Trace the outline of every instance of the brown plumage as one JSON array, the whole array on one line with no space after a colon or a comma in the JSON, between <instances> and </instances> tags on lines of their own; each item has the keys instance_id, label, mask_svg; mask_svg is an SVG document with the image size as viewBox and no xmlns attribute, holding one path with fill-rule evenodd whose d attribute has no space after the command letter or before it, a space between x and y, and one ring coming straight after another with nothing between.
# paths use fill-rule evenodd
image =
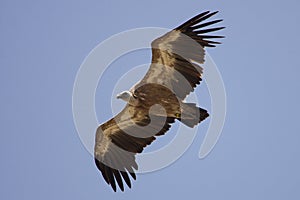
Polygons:
<instances>
[{"instance_id":1,"label":"brown plumage","mask_svg":"<svg viewBox=\"0 0 300 200\"><path fill-rule=\"evenodd\" d=\"M116 191L117 185L124 192L124 181L130 189L131 183L130 176L136 180L135 172L138 168L135 158L136 153L141 153L146 146L151 144L157 137L167 132L176 119L188 126L193 127L209 116L206 110L198 107L192 103L184 103L183 101L190 92L201 82L203 69L198 65L204 62L205 47L213 47L219 43L209 39L222 38L223 36L206 35L206 33L213 32L225 28L221 27L204 29L203 28L220 22L223 20L217 20L206 22L204 21L217 13L207 11L198 15L152 42L152 62L149 69L143 79L138 83L128 92L123 93L118 97L127 101L126 107L116 116L98 127L96 134L95 146L94 153L96 165L101 172L106 182Z\"/></svg>"}]
</instances>

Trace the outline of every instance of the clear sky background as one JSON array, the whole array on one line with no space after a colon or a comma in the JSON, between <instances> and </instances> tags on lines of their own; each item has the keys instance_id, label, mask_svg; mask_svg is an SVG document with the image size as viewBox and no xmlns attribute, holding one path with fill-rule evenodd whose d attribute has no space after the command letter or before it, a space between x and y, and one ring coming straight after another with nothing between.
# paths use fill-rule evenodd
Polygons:
<instances>
[{"instance_id":1,"label":"clear sky background","mask_svg":"<svg viewBox=\"0 0 300 200\"><path fill-rule=\"evenodd\" d=\"M114 1L25 1L1 0L0 5L0 118L1 127L0 142L0 199L131 199L204 199L208 200L226 199L263 200L300 199L300 127L299 119L300 105L299 84L300 64L299 58L300 32L299 22L300 16L300 2L295 0L211 1ZM200 125L199 132L194 142L181 158L167 168L155 172L139 175L131 190L127 189L125 193L113 193L110 187L106 185L94 164L92 156L86 151L76 132L72 116L72 91L76 73L84 59L95 46L112 35L132 28L153 26L157 27L172 28L199 13L206 10L220 10L218 17L226 20L222 23L228 28L221 33L227 36L222 45L208 51L218 66L224 81L228 98L226 123L220 140L210 155L203 160L198 160L198 153L208 121ZM149 62L150 58L149 51L144 51L120 60L111 67L103 81L108 85L113 83L115 77L121 76L122 63L128 67ZM101 109L110 106L111 88L102 89L98 87L96 99L104 99L104 105L97 103L98 119L102 122L111 117L111 111ZM163 138L156 141L154 145L162 146L172 138L172 130ZM207 93L205 83L197 91ZM207 99L200 105L207 104Z\"/></svg>"}]
</instances>

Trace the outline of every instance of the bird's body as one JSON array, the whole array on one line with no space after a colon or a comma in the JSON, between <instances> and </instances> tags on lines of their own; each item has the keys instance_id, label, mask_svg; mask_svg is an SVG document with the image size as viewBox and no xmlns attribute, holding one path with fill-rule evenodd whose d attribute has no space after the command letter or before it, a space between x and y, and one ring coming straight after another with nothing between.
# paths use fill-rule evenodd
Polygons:
<instances>
[{"instance_id":1,"label":"bird's body","mask_svg":"<svg viewBox=\"0 0 300 200\"><path fill-rule=\"evenodd\" d=\"M198 107L193 103L185 103L184 100L189 93L200 83L203 69L198 65L204 62L205 47L212 47L219 42L207 40L210 38L220 38L223 36L213 36L205 35L205 33L219 30L223 28L200 29L219 22L222 20L216 20L205 23L199 23L217 13L204 12L198 15L166 34L152 42L152 62L150 67L143 79L131 88L130 91L125 91L116 97L128 102L121 112L113 118L99 126L96 133L95 147L94 151L95 161L105 180L116 192L116 181L122 191L124 190L123 179L130 188L131 185L129 173L134 180L136 177L134 172L138 167L135 161L135 154L142 152L145 147L153 142L157 136L162 135L169 130L171 124L178 120L189 127L193 127L209 116L206 110Z\"/></svg>"}]
</instances>

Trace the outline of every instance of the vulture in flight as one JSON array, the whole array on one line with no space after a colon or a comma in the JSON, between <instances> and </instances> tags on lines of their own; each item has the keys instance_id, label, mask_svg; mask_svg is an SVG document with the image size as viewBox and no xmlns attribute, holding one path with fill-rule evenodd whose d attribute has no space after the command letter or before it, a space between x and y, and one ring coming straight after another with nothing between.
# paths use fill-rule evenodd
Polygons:
<instances>
[{"instance_id":1,"label":"vulture in flight","mask_svg":"<svg viewBox=\"0 0 300 200\"><path fill-rule=\"evenodd\" d=\"M117 97L127 102L125 108L113 118L99 126L96 131L94 154L96 166L100 170L105 181L116 191L118 186L123 192L125 183L131 189L131 180L136 178L135 170L137 170L138 166L135 160L135 155L142 152L145 147L153 142L157 137L166 133L174 122L178 120L189 127L193 127L208 117L209 115L205 109L197 107L195 103L187 103L183 101L189 93L192 92L202 79L202 69L200 65L204 63L205 51L205 47L215 47L215 45L221 43L212 40L218 38L224 38L221 36L208 34L223 29L224 27L207 27L222 21L222 20L205 21L217 13L208 11L199 14L171 31L156 39L151 43L152 51L152 62L145 76L135 85L131 89L120 94Z\"/></svg>"}]
</instances>

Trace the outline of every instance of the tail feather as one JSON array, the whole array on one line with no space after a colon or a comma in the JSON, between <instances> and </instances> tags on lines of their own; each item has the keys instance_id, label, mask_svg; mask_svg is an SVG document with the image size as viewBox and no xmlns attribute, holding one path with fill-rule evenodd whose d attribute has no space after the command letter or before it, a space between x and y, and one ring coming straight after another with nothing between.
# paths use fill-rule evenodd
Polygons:
<instances>
[{"instance_id":1,"label":"tail feather","mask_svg":"<svg viewBox=\"0 0 300 200\"><path fill-rule=\"evenodd\" d=\"M204 109L196 106L196 104L192 103L182 103L181 107L182 111L181 112L181 116L177 119L186 125L187 126L192 128L199 123L205 119L209 116L208 112Z\"/></svg>"}]
</instances>

